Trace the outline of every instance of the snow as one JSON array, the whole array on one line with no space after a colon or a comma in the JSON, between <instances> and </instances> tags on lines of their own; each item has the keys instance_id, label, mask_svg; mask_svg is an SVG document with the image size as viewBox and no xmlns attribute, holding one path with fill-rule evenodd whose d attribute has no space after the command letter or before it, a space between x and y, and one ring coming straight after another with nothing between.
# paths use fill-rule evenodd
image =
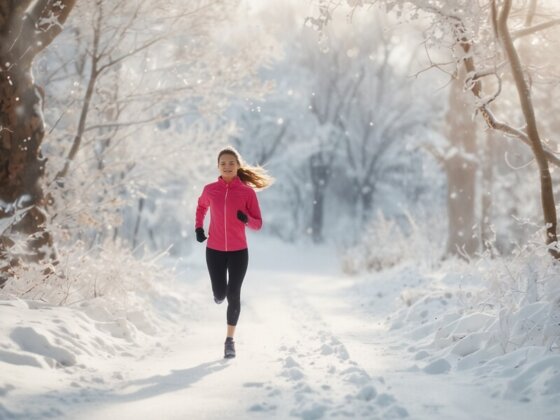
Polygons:
<instances>
[{"instance_id":1,"label":"snow","mask_svg":"<svg viewBox=\"0 0 560 420\"><path fill-rule=\"evenodd\" d=\"M551 302L537 300L507 311L497 308L487 310L475 303L488 284L470 265L454 261L432 268L414 262L401 263L383 271L349 277L341 273L340 262L334 247L284 244L262 236L250 235L250 267L242 289L242 310L236 338L237 358L225 361L222 356L225 333L225 305L214 305L204 263L204 246L197 247L192 254L179 261L169 259L166 264L177 265L176 278L169 280L140 312L136 306L116 317L103 299L94 299L66 307L7 297L0 300L0 370L0 418L137 419L246 419L293 418L309 419L354 417L373 419L495 419L556 418L560 402L560 355L552 344L558 335L558 324L551 321Z\"/></svg>"}]
</instances>

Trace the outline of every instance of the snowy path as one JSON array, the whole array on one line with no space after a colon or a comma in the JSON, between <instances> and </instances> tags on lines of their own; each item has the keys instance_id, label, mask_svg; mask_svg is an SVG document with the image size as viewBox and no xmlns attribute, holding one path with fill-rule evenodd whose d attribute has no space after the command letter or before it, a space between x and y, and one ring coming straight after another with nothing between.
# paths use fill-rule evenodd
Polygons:
<instances>
[{"instance_id":1,"label":"snowy path","mask_svg":"<svg viewBox=\"0 0 560 420\"><path fill-rule=\"evenodd\" d=\"M278 269L285 263L281 257L274 263L252 263L242 294L243 306L236 341L238 358L225 361L222 356L225 327L225 305L216 305L211 301L209 282L202 267L195 268L187 290L190 299L199 303L192 309L193 317L185 320L185 328L172 336L161 337L157 346L150 345L111 360L102 360L93 367L67 368L64 374L46 370L40 372L54 376L46 382L60 384L54 390L51 384L47 392L39 387L20 394L14 391L8 407L41 407L26 412L20 418L125 419L250 419L288 418L447 419L529 419L534 409L529 403L493 398L481 377L470 377L468 373L428 374L415 364L414 356L418 350L396 332L388 332L382 322L399 291L400 283L379 279L379 306L362 308L354 280L335 273L336 261L326 258L322 266L308 261L300 266L292 261L296 272ZM317 273L303 268L307 266L322 267Z\"/></svg>"},{"instance_id":2,"label":"snowy path","mask_svg":"<svg viewBox=\"0 0 560 420\"><path fill-rule=\"evenodd\" d=\"M204 321L191 326L184 334L167 343L168 349L135 362L128 361L126 367L120 367L119 376L125 379L114 383L115 389L103 389L64 397L65 402L75 400L77 404L68 408L67 416L86 419L109 418L172 418L214 419L269 418L273 416L280 418L299 417L307 419L336 416L361 416L367 418L384 417L397 418L406 411L395 403L390 394L382 395L386 386L376 378L372 378L349 354L343 343L331 332L317 309L309 304L305 289L334 280L329 277L298 276L253 270L244 291L246 297L237 340L238 358L228 361L222 360L224 306L209 306ZM197 287L206 290L204 278ZM268 278L257 284L257 278ZM91 401L84 401L80 395Z\"/></svg>"}]
</instances>

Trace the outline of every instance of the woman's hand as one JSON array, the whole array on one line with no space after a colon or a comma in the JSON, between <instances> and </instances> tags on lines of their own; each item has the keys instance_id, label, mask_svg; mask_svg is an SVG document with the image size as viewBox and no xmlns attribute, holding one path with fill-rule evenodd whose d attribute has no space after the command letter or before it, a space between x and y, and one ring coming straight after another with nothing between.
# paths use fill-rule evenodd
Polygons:
<instances>
[{"instance_id":1,"label":"woman's hand","mask_svg":"<svg viewBox=\"0 0 560 420\"><path fill-rule=\"evenodd\" d=\"M197 241L201 243L205 241L207 238L202 227L195 229L196 235L196 237Z\"/></svg>"},{"instance_id":2,"label":"woman's hand","mask_svg":"<svg viewBox=\"0 0 560 420\"><path fill-rule=\"evenodd\" d=\"M238 210L237 214L237 218L242 222L245 224L249 223L248 222L248 217L245 213L240 210Z\"/></svg>"}]
</instances>

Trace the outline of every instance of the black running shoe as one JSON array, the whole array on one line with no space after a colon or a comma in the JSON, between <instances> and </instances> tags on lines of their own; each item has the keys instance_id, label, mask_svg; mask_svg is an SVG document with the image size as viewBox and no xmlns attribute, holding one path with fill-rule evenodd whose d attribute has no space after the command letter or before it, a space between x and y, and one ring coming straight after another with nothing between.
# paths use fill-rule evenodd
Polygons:
<instances>
[{"instance_id":1,"label":"black running shoe","mask_svg":"<svg viewBox=\"0 0 560 420\"><path fill-rule=\"evenodd\" d=\"M225 343L224 354L224 358L233 358L236 356L234 343L233 338L229 337L227 337Z\"/></svg>"},{"instance_id":2,"label":"black running shoe","mask_svg":"<svg viewBox=\"0 0 560 420\"><path fill-rule=\"evenodd\" d=\"M217 298L214 296L214 300L216 304L220 304L226 299L221 299L221 300Z\"/></svg>"}]
</instances>

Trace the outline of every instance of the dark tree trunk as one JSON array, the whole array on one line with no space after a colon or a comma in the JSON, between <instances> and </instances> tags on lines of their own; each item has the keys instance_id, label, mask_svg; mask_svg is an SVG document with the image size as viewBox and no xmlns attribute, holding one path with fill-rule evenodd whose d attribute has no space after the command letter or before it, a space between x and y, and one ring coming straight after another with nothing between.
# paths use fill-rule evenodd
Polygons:
<instances>
[{"instance_id":1,"label":"dark tree trunk","mask_svg":"<svg viewBox=\"0 0 560 420\"><path fill-rule=\"evenodd\" d=\"M41 186L41 181L45 168L45 161L40 150L45 131L42 111L43 105L43 90L33 83L32 64L34 57L57 36L76 0L22 0L16 1L0 0L0 83L0 219L12 218L9 225L0 232L0 286L9 278L11 268L22 262L37 261L54 254L51 237L46 228L45 198ZM28 249L24 252L13 253L10 249L14 243L10 237L14 234L20 234L27 238ZM56 18L60 25L49 24L48 19Z\"/></svg>"},{"instance_id":2,"label":"dark tree trunk","mask_svg":"<svg viewBox=\"0 0 560 420\"><path fill-rule=\"evenodd\" d=\"M40 179L44 172L45 159L41 156L40 147L44 134L44 127L42 115L42 91L33 84L31 70L15 66L11 69L0 72L0 125L2 129L0 136L0 218L13 218L9 228L0 233L0 257L2 261L2 276L0 283L4 283L10 268L22 261L43 259L46 255L45 251L52 248L52 240L45 228L44 196L40 183ZM27 243L32 253L11 253L10 249L13 243L9 236L14 233L20 233L29 238ZM10 62L11 57L0 55L0 63Z\"/></svg>"},{"instance_id":3,"label":"dark tree trunk","mask_svg":"<svg viewBox=\"0 0 560 420\"><path fill-rule=\"evenodd\" d=\"M314 202L313 200L312 223L312 238L314 243L321 243L323 240L323 233L324 207L324 192L320 189L314 189L313 196Z\"/></svg>"},{"instance_id":4,"label":"dark tree trunk","mask_svg":"<svg viewBox=\"0 0 560 420\"><path fill-rule=\"evenodd\" d=\"M310 170L313 193L312 192L313 201L311 225L312 231L312 238L315 243L319 243L323 241L324 205L325 190L328 183L330 174L329 169L331 168L325 162L320 152L310 157Z\"/></svg>"},{"instance_id":5,"label":"dark tree trunk","mask_svg":"<svg viewBox=\"0 0 560 420\"><path fill-rule=\"evenodd\" d=\"M375 193L375 186L370 184L365 184L360 193L360 197L362 201L362 226L365 226L368 221L372 216L373 201Z\"/></svg>"},{"instance_id":6,"label":"dark tree trunk","mask_svg":"<svg viewBox=\"0 0 560 420\"><path fill-rule=\"evenodd\" d=\"M143 197L139 199L138 206L138 212L133 234L133 243L132 248L135 249L137 245L138 234L142 217L143 210L145 201Z\"/></svg>"},{"instance_id":7,"label":"dark tree trunk","mask_svg":"<svg viewBox=\"0 0 560 420\"><path fill-rule=\"evenodd\" d=\"M498 15L495 2L493 2L493 9L494 21L497 27L498 35L503 45L506 55L509 60L524 117L527 125L526 131L531 143L532 150L538 165L540 174L541 196L541 201L546 231L546 244L551 245L557 243L557 218L551 176L548 164L548 160L545 154L538 131L535 113L531 97L531 92L525 77L519 56L513 42L507 23L511 7L511 0L504 0L500 14ZM556 258L560 258L560 252L553 248L549 248L549 252Z\"/></svg>"}]
</instances>

